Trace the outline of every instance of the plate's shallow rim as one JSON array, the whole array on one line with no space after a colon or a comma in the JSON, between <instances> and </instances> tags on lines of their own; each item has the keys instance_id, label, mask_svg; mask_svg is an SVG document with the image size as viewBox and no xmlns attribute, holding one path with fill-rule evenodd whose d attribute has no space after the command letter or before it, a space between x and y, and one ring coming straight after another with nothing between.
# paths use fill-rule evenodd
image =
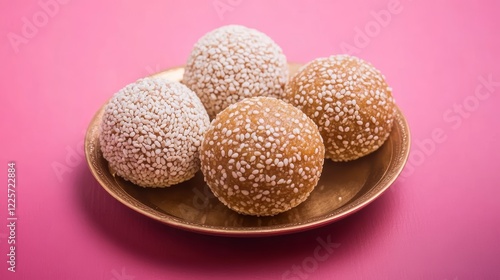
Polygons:
<instances>
[{"instance_id":1,"label":"plate's shallow rim","mask_svg":"<svg viewBox=\"0 0 500 280\"><path fill-rule=\"evenodd\" d=\"M106 102L96 113L92 119L85 136L85 152L87 163L92 174L103 188L113 197L131 209L144 215L168 225L178 228L194 232L222 236L230 236L251 237L280 235L298 232L313 229L328 224L346 217L360 210L373 201L386 191L394 182L402 171L409 155L410 147L410 132L408 124L401 110L397 107L397 112L392 133L399 133L401 142L393 143L393 145L399 145L401 152L394 156L394 149L392 150L393 156L385 174L383 174L380 180L365 193L342 206L322 216L311 218L299 223L291 223L279 225L271 225L259 227L235 227L213 226L197 223L179 218L175 216L164 213L146 205L122 189L108 184L105 180L105 176L95 162L102 156L94 140L99 134L99 125ZM184 71L182 67L176 67L160 73ZM300 64L291 64L291 67L300 67Z\"/></svg>"}]
</instances>

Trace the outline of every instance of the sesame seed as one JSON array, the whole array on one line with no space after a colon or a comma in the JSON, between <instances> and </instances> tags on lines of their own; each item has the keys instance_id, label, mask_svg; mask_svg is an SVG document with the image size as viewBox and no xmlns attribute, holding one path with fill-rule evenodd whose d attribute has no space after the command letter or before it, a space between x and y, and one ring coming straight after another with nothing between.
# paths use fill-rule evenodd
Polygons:
<instances>
[{"instance_id":1,"label":"sesame seed","mask_svg":"<svg viewBox=\"0 0 500 280\"><path fill-rule=\"evenodd\" d=\"M288 78L286 59L280 47L270 38L257 30L235 25L230 25L218 28L204 35L194 46L187 63L183 78L183 82L197 93L212 118L219 112L234 103L248 97L262 95L264 84L266 95L279 97Z\"/></svg>"},{"instance_id":2,"label":"sesame seed","mask_svg":"<svg viewBox=\"0 0 500 280\"><path fill-rule=\"evenodd\" d=\"M199 168L198 157L198 149L205 131L209 125L209 119L205 109L196 94L180 83L166 80L162 78L144 78L126 86L114 95L106 105L101 125L100 143L103 156L118 175L135 184L145 187L166 187L180 183L192 177ZM164 108L178 108L170 111L169 118L173 121L166 124L164 116ZM176 142L175 149L172 143Z\"/></svg>"},{"instance_id":3,"label":"sesame seed","mask_svg":"<svg viewBox=\"0 0 500 280\"><path fill-rule=\"evenodd\" d=\"M307 198L305 194L310 192L316 184L322 169L324 157L324 147L317 126L298 109L280 100L267 97L256 97L243 100L220 112L212 122L202 143L200 157L203 175L209 187L217 193L217 197L228 207L240 213L260 216L274 215L296 206ZM235 133L236 128L240 128L243 133L249 133L248 140L243 137L238 137L239 133ZM295 168L303 168L303 176L294 176ZM280 191L276 185L285 185L289 187L288 191ZM275 114L280 114L281 124L277 126ZM303 189L295 191L295 183L304 185ZM248 115L255 107L260 112L256 115ZM228 173L230 178L224 179L223 173ZM232 155L228 157L220 156L224 153ZM226 136L228 130L232 131L232 135ZM205 145L212 140L215 145ZM246 108L244 113L238 108ZM213 140L217 134L219 140ZM237 190L232 186L238 185Z\"/></svg>"},{"instance_id":4,"label":"sesame seed","mask_svg":"<svg viewBox=\"0 0 500 280\"><path fill-rule=\"evenodd\" d=\"M386 83L381 73L370 64L358 58L347 55L337 55L324 58L319 58L312 61L298 71L286 86L283 99L303 109L318 126L322 134L327 151L325 156L336 161L343 161L352 160L372 151L380 146L387 137L384 132L389 131L392 126L395 112L394 107L394 100L391 95L392 90ZM367 149L362 145L358 145L357 136L362 134L361 138L368 139L369 133L378 137L377 141L371 141ZM367 128L360 133L351 126L355 121L357 125ZM341 152L339 147L344 146L345 140L350 144ZM330 125L334 120L338 124L334 126ZM380 128L376 131L375 127L383 127L384 131ZM370 128L370 123L374 124L373 129ZM344 135L337 135L340 131Z\"/></svg>"}]
</instances>

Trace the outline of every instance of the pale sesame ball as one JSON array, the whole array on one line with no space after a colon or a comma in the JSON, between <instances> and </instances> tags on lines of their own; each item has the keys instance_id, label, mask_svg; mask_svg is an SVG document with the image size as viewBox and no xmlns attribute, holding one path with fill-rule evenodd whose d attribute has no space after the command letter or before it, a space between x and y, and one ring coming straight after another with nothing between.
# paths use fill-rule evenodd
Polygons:
<instances>
[{"instance_id":1,"label":"pale sesame ball","mask_svg":"<svg viewBox=\"0 0 500 280\"><path fill-rule=\"evenodd\" d=\"M111 170L126 180L143 187L167 187L191 179L199 169L199 149L204 133L209 125L209 117L196 94L182 84L161 78L144 78L123 88L112 97L105 107L101 125L100 143L103 156L108 162Z\"/></svg>"},{"instance_id":2,"label":"pale sesame ball","mask_svg":"<svg viewBox=\"0 0 500 280\"><path fill-rule=\"evenodd\" d=\"M356 57L345 55L337 55L326 58L317 58L301 68L291 79L287 85L283 99L302 110L316 123L325 142L326 156L334 161L347 161L359 158L375 151L385 142L391 131L396 108L391 89L387 84L383 75L369 63Z\"/></svg>"},{"instance_id":3,"label":"pale sesame ball","mask_svg":"<svg viewBox=\"0 0 500 280\"><path fill-rule=\"evenodd\" d=\"M280 100L269 97L253 97L239 102L230 106L217 115L207 131L200 149L201 167L206 182L217 198L232 210L244 214L260 216L271 216L288 210L300 204L306 199L317 184L322 172L324 157L324 148L321 136L315 123L298 109Z\"/></svg>"},{"instance_id":4,"label":"pale sesame ball","mask_svg":"<svg viewBox=\"0 0 500 280\"><path fill-rule=\"evenodd\" d=\"M257 30L237 25L227 25L214 30L203 36L195 45L188 59L182 82L197 93L211 118L228 106L248 97L262 96L279 97L283 91L288 78L288 70L286 58L281 49L270 37Z\"/></svg>"}]
</instances>

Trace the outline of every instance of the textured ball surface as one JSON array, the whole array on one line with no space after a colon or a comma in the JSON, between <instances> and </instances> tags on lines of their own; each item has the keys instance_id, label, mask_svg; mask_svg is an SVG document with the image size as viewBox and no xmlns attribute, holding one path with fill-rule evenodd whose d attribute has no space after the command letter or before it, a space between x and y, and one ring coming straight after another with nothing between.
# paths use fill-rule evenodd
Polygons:
<instances>
[{"instance_id":1,"label":"textured ball surface","mask_svg":"<svg viewBox=\"0 0 500 280\"><path fill-rule=\"evenodd\" d=\"M263 33L253 29L237 25L227 25L214 30L203 36L194 46L187 63L182 82L195 92L200 98L211 118L228 106L248 97L263 96L279 97L282 93L288 78L288 70L286 58L281 49L272 39Z\"/></svg>"},{"instance_id":2,"label":"textured ball surface","mask_svg":"<svg viewBox=\"0 0 500 280\"><path fill-rule=\"evenodd\" d=\"M233 210L243 214L262 216L274 215L288 210L298 205L306 199L317 184L322 171L324 159L324 148L321 136L315 123L298 109L278 99L267 97L254 97L236 103L223 110L211 123L200 148L201 168L208 186L219 200Z\"/></svg>"},{"instance_id":3,"label":"textured ball surface","mask_svg":"<svg viewBox=\"0 0 500 280\"><path fill-rule=\"evenodd\" d=\"M116 174L133 183L145 187L166 187L191 179L199 169L199 149L204 133L209 125L209 117L201 102L195 93L182 84L159 78L144 78L123 88L113 96L105 107L101 125L100 143L102 152L110 167Z\"/></svg>"},{"instance_id":4,"label":"textured ball surface","mask_svg":"<svg viewBox=\"0 0 500 280\"><path fill-rule=\"evenodd\" d=\"M326 58L318 58L304 66L290 79L282 99L286 101L300 109L316 123L323 138L326 150L326 157L336 161L346 161L353 160L366 155L378 149L386 140L390 134L396 110L395 102L392 96L392 90L387 84L383 75L369 63L353 56L339 55Z\"/></svg>"}]
</instances>

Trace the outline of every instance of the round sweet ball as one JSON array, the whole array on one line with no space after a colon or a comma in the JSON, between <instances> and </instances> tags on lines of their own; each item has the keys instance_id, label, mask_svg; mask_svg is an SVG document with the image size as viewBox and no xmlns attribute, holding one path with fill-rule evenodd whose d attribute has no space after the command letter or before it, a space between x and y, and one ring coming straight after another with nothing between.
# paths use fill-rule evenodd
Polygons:
<instances>
[{"instance_id":1,"label":"round sweet ball","mask_svg":"<svg viewBox=\"0 0 500 280\"><path fill-rule=\"evenodd\" d=\"M182 84L161 78L144 78L123 88L112 97L105 107L101 125L100 144L103 155L113 173L137 185L144 187L166 187L177 184L192 178L199 169L199 149L204 133L209 125L209 117L201 102L195 93Z\"/></svg>"},{"instance_id":2,"label":"round sweet ball","mask_svg":"<svg viewBox=\"0 0 500 280\"><path fill-rule=\"evenodd\" d=\"M334 161L350 161L374 152L384 143L390 134L396 112L395 100L392 96L392 90L387 84L383 75L369 63L354 56L342 55L337 55L326 58L318 58L303 66L291 79L287 85L283 98L286 101L300 109L316 123L323 138L326 150L326 157Z\"/></svg>"},{"instance_id":3,"label":"round sweet ball","mask_svg":"<svg viewBox=\"0 0 500 280\"><path fill-rule=\"evenodd\" d=\"M197 93L211 118L228 106L246 98L260 96L280 97L288 79L288 70L286 58L281 49L270 37L257 30L238 25L227 25L214 30L203 36L194 46L188 59L182 82Z\"/></svg>"},{"instance_id":4,"label":"round sweet ball","mask_svg":"<svg viewBox=\"0 0 500 280\"><path fill-rule=\"evenodd\" d=\"M283 101L269 97L253 97L236 103L223 110L212 122L206 133L200 149L201 167L206 182L216 197L229 208L241 214L260 216L271 216L288 210L298 205L306 199L317 184L322 172L324 157L324 147L321 136L315 123L299 110Z\"/></svg>"}]
</instances>

